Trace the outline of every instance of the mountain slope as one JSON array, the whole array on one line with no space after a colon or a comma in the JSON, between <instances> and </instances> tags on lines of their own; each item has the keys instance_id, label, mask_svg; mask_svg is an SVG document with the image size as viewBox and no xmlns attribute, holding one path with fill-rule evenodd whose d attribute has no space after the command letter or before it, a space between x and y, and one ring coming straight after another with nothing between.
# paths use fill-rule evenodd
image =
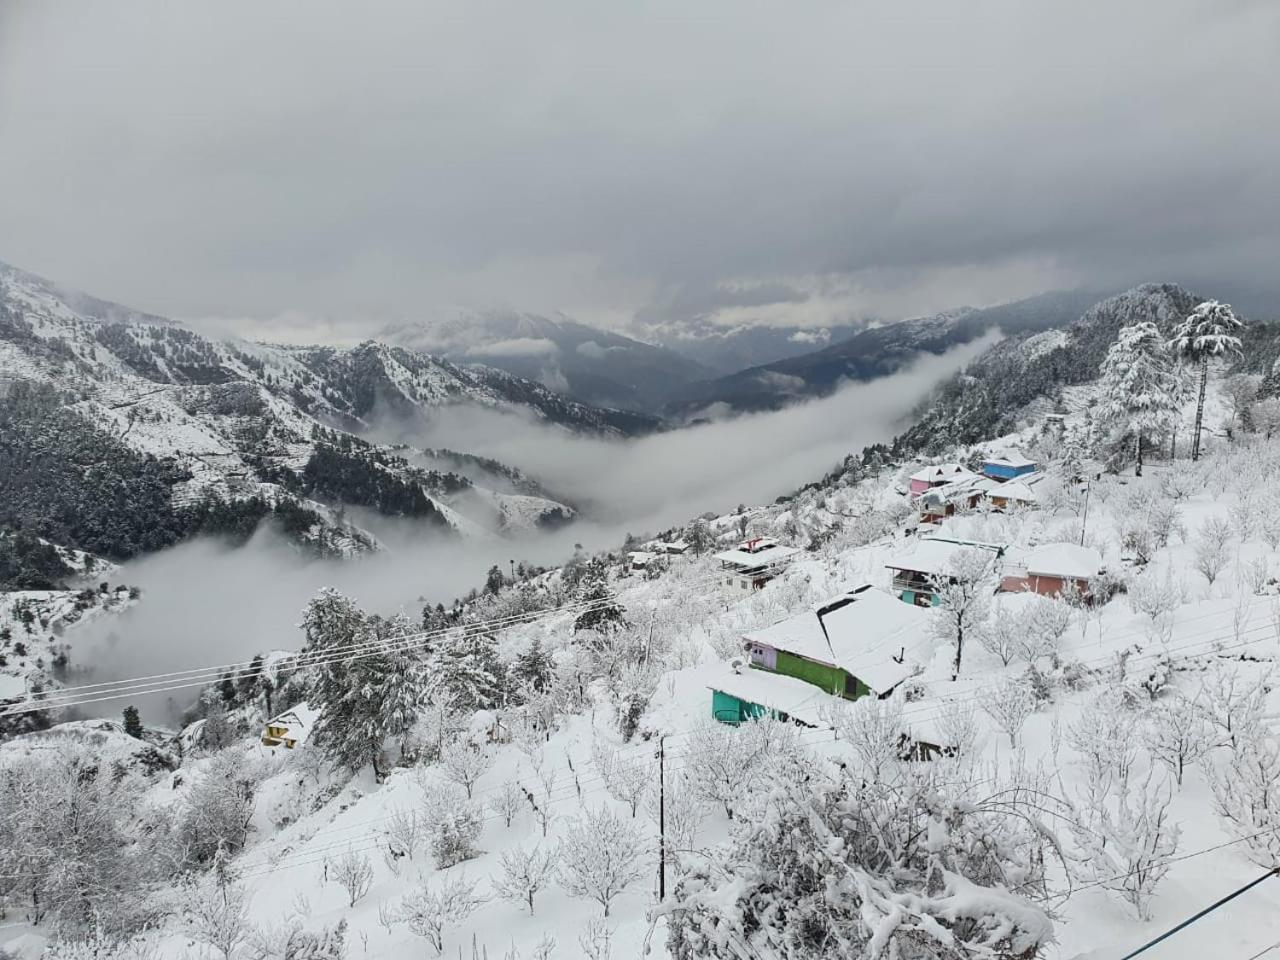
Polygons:
<instances>
[{"instance_id":1,"label":"mountain slope","mask_svg":"<svg viewBox=\"0 0 1280 960\"><path fill-rule=\"evenodd\" d=\"M826 395L846 381L869 381L895 372L924 352L936 354L970 341L997 327L1010 334L1042 330L1067 325L1097 299L1097 294L1076 291L1052 293L990 308L961 308L935 315L861 330L845 340L813 352L742 371L729 376L691 385L667 409L675 416L686 416L717 404L738 411L777 409L797 399Z\"/></svg>"},{"instance_id":2,"label":"mountain slope","mask_svg":"<svg viewBox=\"0 0 1280 960\"><path fill-rule=\"evenodd\" d=\"M481 363L542 385L592 405L651 412L659 408L679 387L712 374L710 369L673 351L562 317L551 318L528 313L492 312L463 315L446 321L401 325L384 331L384 337L394 343L446 356L460 362Z\"/></svg>"},{"instance_id":3,"label":"mountain slope","mask_svg":"<svg viewBox=\"0 0 1280 960\"><path fill-rule=\"evenodd\" d=\"M615 436L650 427L653 421L634 414L592 408L500 371L461 367L438 358L371 342L349 350L290 347L209 340L168 321L62 291L48 282L8 267L0 268L0 428L0 525L118 560L163 547L201 531L244 537L268 517L294 538L323 553L347 554L376 548L376 539L344 520L338 506L364 506L385 514L417 518L444 533L452 528L447 511L466 514L466 504L476 500L480 516L499 519L495 533L566 522L574 510L539 489L508 490L501 469L490 469L502 489L488 491L481 479L411 462L400 452L354 436L384 410L433 418L462 403L509 411L579 431Z\"/></svg>"},{"instance_id":4,"label":"mountain slope","mask_svg":"<svg viewBox=\"0 0 1280 960\"><path fill-rule=\"evenodd\" d=\"M1009 338L991 348L959 374L944 383L924 405L915 424L894 442L900 452L933 452L954 443L975 443L1007 431L1037 398L1057 399L1064 388L1096 380L1101 362L1122 326L1149 321L1167 333L1203 299L1174 284L1144 284L1096 303L1064 331Z\"/></svg>"}]
</instances>

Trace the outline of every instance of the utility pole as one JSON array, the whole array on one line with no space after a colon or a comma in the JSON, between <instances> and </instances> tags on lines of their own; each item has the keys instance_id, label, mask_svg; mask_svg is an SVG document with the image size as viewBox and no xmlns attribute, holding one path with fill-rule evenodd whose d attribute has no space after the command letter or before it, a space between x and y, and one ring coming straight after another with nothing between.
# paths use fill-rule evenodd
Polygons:
<instances>
[{"instance_id":1,"label":"utility pole","mask_svg":"<svg viewBox=\"0 0 1280 960\"><path fill-rule=\"evenodd\" d=\"M1084 545L1087 522L1089 499L1091 488L1092 478L1086 482L1086 490L1083 510L1082 523L1082 529L1080 541L1082 548Z\"/></svg>"},{"instance_id":2,"label":"utility pole","mask_svg":"<svg viewBox=\"0 0 1280 960\"><path fill-rule=\"evenodd\" d=\"M665 901L666 875L665 807L665 736L661 736L659 742L659 827L659 902Z\"/></svg>"}]
</instances>

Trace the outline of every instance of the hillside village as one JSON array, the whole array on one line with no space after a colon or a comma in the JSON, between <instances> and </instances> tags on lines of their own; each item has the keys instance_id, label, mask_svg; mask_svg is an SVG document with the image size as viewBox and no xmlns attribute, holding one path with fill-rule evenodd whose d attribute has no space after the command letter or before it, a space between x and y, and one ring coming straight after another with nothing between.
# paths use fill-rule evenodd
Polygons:
<instances>
[{"instance_id":1,"label":"hillside village","mask_svg":"<svg viewBox=\"0 0 1280 960\"><path fill-rule=\"evenodd\" d=\"M871 448L825 479L775 503L710 516L526 578L498 576L470 603L424 608L420 622L371 615L334 591L319 594L301 617L301 652L140 681L25 693L0 708L0 723L36 714L54 724L0 743L0 949L18 957L593 957L1119 957L1273 867L1280 842L1280 746L1272 665L1280 642L1280 401L1232 360L1239 332L1207 303L1186 315L1217 330L1179 365L1171 350L1187 317L1118 325L1093 377L1070 377L1053 398L999 412L1000 434L906 457ZM1252 956L1280 940L1275 894L1265 887L1179 933L1162 956ZM133 695L184 684L205 687L184 731L145 729L133 718L58 722L100 697L122 709ZM1026 363L1043 354L1022 339Z\"/></svg>"}]
</instances>

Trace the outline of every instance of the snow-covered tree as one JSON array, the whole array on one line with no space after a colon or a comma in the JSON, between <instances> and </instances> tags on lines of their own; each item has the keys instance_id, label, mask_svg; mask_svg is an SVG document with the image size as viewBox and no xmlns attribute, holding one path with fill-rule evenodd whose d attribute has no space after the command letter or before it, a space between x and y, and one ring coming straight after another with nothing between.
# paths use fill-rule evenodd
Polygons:
<instances>
[{"instance_id":1,"label":"snow-covered tree","mask_svg":"<svg viewBox=\"0 0 1280 960\"><path fill-rule=\"evenodd\" d=\"M1178 786L1182 785L1185 769L1197 762L1209 751L1213 743L1209 722L1201 705L1194 700L1182 695L1177 695L1166 702L1156 704L1149 717L1144 732L1145 743L1152 757L1169 768Z\"/></svg>"},{"instance_id":2,"label":"snow-covered tree","mask_svg":"<svg viewBox=\"0 0 1280 960\"><path fill-rule=\"evenodd\" d=\"M713 548L716 542L711 530L706 520L699 518L690 525L687 534L687 543L696 556L700 556Z\"/></svg>"},{"instance_id":3,"label":"snow-covered tree","mask_svg":"<svg viewBox=\"0 0 1280 960\"><path fill-rule=\"evenodd\" d=\"M402 858L412 859L426 836L427 828L422 817L417 810L395 807L388 815L384 829L384 834L389 860L397 861Z\"/></svg>"},{"instance_id":4,"label":"snow-covered tree","mask_svg":"<svg viewBox=\"0 0 1280 960\"><path fill-rule=\"evenodd\" d=\"M896 697L886 700L870 697L864 697L852 703L833 702L830 717L838 736L850 746L858 761L858 773L874 781L882 781L888 769L900 763L909 740L909 733L903 720L901 703Z\"/></svg>"},{"instance_id":5,"label":"snow-covered tree","mask_svg":"<svg viewBox=\"0 0 1280 960\"><path fill-rule=\"evenodd\" d=\"M1217 746L1234 746L1256 737L1265 712L1268 692L1266 683L1259 679L1248 679L1235 667L1219 666L1207 675L1201 689L1199 699L1204 707L1205 714L1215 731Z\"/></svg>"},{"instance_id":6,"label":"snow-covered tree","mask_svg":"<svg viewBox=\"0 0 1280 960\"><path fill-rule=\"evenodd\" d=\"M350 907L352 907L368 893L373 881L373 867L368 857L350 847L329 864L327 874L347 892Z\"/></svg>"},{"instance_id":7,"label":"snow-covered tree","mask_svg":"<svg viewBox=\"0 0 1280 960\"><path fill-rule=\"evenodd\" d=\"M1271 440L1276 433L1280 431L1280 398L1274 397L1259 400L1253 404L1250 417L1257 431L1263 434L1265 439Z\"/></svg>"},{"instance_id":8,"label":"snow-covered tree","mask_svg":"<svg viewBox=\"0 0 1280 960\"><path fill-rule=\"evenodd\" d=\"M71 926L92 921L109 925L133 912L141 884L157 875L162 861L137 833L133 812L141 806L141 785L134 776L110 769L92 746L56 742L6 765L0 779L0 903L16 903L20 897L28 901L30 919L37 924L49 919Z\"/></svg>"},{"instance_id":9,"label":"snow-covered tree","mask_svg":"<svg viewBox=\"0 0 1280 960\"><path fill-rule=\"evenodd\" d=\"M561 886L572 896L591 899L601 904L605 918L609 915L611 903L624 889L645 876L647 865L645 838L632 823L618 817L605 807L594 810L585 809L565 833L558 848L558 873Z\"/></svg>"},{"instance_id":10,"label":"snow-covered tree","mask_svg":"<svg viewBox=\"0 0 1280 960\"><path fill-rule=\"evenodd\" d=\"M476 883L453 874L435 886L424 880L401 901L398 913L414 934L427 940L438 955L443 953L445 931L464 922L484 900L476 894Z\"/></svg>"},{"instance_id":11,"label":"snow-covered tree","mask_svg":"<svg viewBox=\"0 0 1280 960\"><path fill-rule=\"evenodd\" d=\"M972 546L957 552L951 559L945 574L932 578L931 586L938 598L934 611L933 630L939 640L954 646L955 650L952 674L954 679L960 675L965 640L971 635L981 630L989 614L995 584L996 558L994 551Z\"/></svg>"},{"instance_id":12,"label":"snow-covered tree","mask_svg":"<svg viewBox=\"0 0 1280 960\"><path fill-rule=\"evenodd\" d=\"M183 899L183 916L188 931L192 938L220 954L224 960L230 960L249 939L252 933L248 918L250 898L243 885L235 884L220 889L210 881L189 886Z\"/></svg>"},{"instance_id":13,"label":"snow-covered tree","mask_svg":"<svg viewBox=\"0 0 1280 960\"><path fill-rule=\"evenodd\" d=\"M1179 827L1170 821L1168 809L1172 798L1172 787L1151 775L1139 786L1126 785L1113 791L1097 781L1088 781L1073 826L1082 859L1099 885L1118 894L1133 907L1139 919L1150 920L1150 903L1157 885L1170 869L1169 859L1178 851Z\"/></svg>"},{"instance_id":14,"label":"snow-covered tree","mask_svg":"<svg viewBox=\"0 0 1280 960\"><path fill-rule=\"evenodd\" d=\"M1224 379L1222 383L1222 392L1230 404L1231 412L1230 429L1234 429L1238 426L1242 429L1247 430L1252 428L1250 413L1252 406L1257 397L1261 378L1247 373L1237 373Z\"/></svg>"},{"instance_id":15,"label":"snow-covered tree","mask_svg":"<svg viewBox=\"0 0 1280 960\"><path fill-rule=\"evenodd\" d=\"M303 655L318 658L309 702L321 713L309 741L335 762L355 771L370 762L379 778L386 772L379 766L384 746L389 739L404 737L409 731L428 692L422 660L394 644L393 639L410 633L408 623L397 617L390 620L365 616L352 601L331 589L321 591L307 608L301 625L307 637Z\"/></svg>"},{"instance_id":16,"label":"snow-covered tree","mask_svg":"<svg viewBox=\"0 0 1280 960\"><path fill-rule=\"evenodd\" d=\"M980 645L991 654L999 659L1002 665L1008 666L1020 652L1023 638L1021 618L999 602L995 602L990 619L978 634L977 638Z\"/></svg>"},{"instance_id":17,"label":"snow-covered tree","mask_svg":"<svg viewBox=\"0 0 1280 960\"><path fill-rule=\"evenodd\" d=\"M1178 414L1177 401L1180 390L1178 379L1169 361L1167 348L1155 323L1141 322L1121 329L1116 342L1111 346L1100 368L1101 392L1098 409L1100 420L1123 435L1134 437L1138 476L1142 473L1144 441L1148 436L1164 434L1175 422Z\"/></svg>"},{"instance_id":18,"label":"snow-covered tree","mask_svg":"<svg viewBox=\"0 0 1280 960\"><path fill-rule=\"evenodd\" d=\"M573 624L575 632L589 630L605 633L619 629L626 623L626 611L616 598L608 583L607 570L601 565L593 562L583 579L580 601L584 606Z\"/></svg>"},{"instance_id":19,"label":"snow-covered tree","mask_svg":"<svg viewBox=\"0 0 1280 960\"><path fill-rule=\"evenodd\" d=\"M748 781L753 770L762 764L767 750L767 739L759 735L760 720L734 729L705 717L692 728L686 745L687 769L691 789L704 801L722 805L728 818L733 819L735 806L743 797L742 784Z\"/></svg>"},{"instance_id":20,"label":"snow-covered tree","mask_svg":"<svg viewBox=\"0 0 1280 960\"><path fill-rule=\"evenodd\" d=\"M1274 866L1280 856L1280 741L1256 731L1252 736L1239 738L1231 749L1227 763L1210 777L1215 809L1233 834L1244 842L1254 861L1268 867Z\"/></svg>"},{"instance_id":21,"label":"snow-covered tree","mask_svg":"<svg viewBox=\"0 0 1280 960\"><path fill-rule=\"evenodd\" d=\"M210 863L221 848L234 855L243 848L249 835L254 814L258 772L238 753L227 751L215 756L193 782L179 810L175 838L180 847L179 862L189 866L196 866Z\"/></svg>"},{"instance_id":22,"label":"snow-covered tree","mask_svg":"<svg viewBox=\"0 0 1280 960\"><path fill-rule=\"evenodd\" d=\"M422 815L427 828L430 848L438 868L443 869L477 856L476 843L483 827L483 816L478 806L456 784L434 781L424 778L420 782L424 792Z\"/></svg>"},{"instance_id":23,"label":"snow-covered tree","mask_svg":"<svg viewBox=\"0 0 1280 960\"><path fill-rule=\"evenodd\" d=\"M1193 564L1212 586L1221 572L1227 565L1229 558L1228 545L1232 536L1230 525L1219 516L1214 515L1206 519L1199 529L1193 550Z\"/></svg>"},{"instance_id":24,"label":"snow-covered tree","mask_svg":"<svg viewBox=\"0 0 1280 960\"><path fill-rule=\"evenodd\" d=\"M431 669L440 687L447 692L454 708L461 711L488 709L499 704L503 690L505 668L498 655L496 640L490 633L464 628L451 631L440 639L431 653Z\"/></svg>"},{"instance_id":25,"label":"snow-covered tree","mask_svg":"<svg viewBox=\"0 0 1280 960\"><path fill-rule=\"evenodd\" d=\"M1134 611L1145 615L1154 620L1171 613L1183 602L1185 589L1181 583L1174 579L1173 571L1169 568L1161 578L1152 572L1146 572L1129 580L1126 596L1128 604Z\"/></svg>"},{"instance_id":26,"label":"snow-covered tree","mask_svg":"<svg viewBox=\"0 0 1280 960\"><path fill-rule=\"evenodd\" d=\"M488 805L493 814L503 819L506 827L510 827L514 818L524 807L527 802L523 790L515 779L507 779L490 795Z\"/></svg>"},{"instance_id":27,"label":"snow-covered tree","mask_svg":"<svg viewBox=\"0 0 1280 960\"><path fill-rule=\"evenodd\" d=\"M1020 655L1029 663L1034 665L1044 657L1056 663L1063 638L1070 627L1074 614L1071 606L1062 600L1049 597L1035 597L1027 607L1021 620L1024 630L1020 646Z\"/></svg>"},{"instance_id":28,"label":"snow-covered tree","mask_svg":"<svg viewBox=\"0 0 1280 960\"><path fill-rule=\"evenodd\" d=\"M539 637L535 636L528 649L516 659L512 672L515 679L538 692L543 692L549 687L554 674L554 662L543 646Z\"/></svg>"},{"instance_id":29,"label":"snow-covered tree","mask_svg":"<svg viewBox=\"0 0 1280 960\"><path fill-rule=\"evenodd\" d=\"M1131 773L1138 758L1137 744L1138 740L1136 716L1126 706L1126 693L1118 688L1109 688L1101 691L1094 699L1087 713L1066 729L1067 742L1079 757L1086 781L1097 784L1104 793L1122 793L1127 787Z\"/></svg>"},{"instance_id":30,"label":"snow-covered tree","mask_svg":"<svg viewBox=\"0 0 1280 960\"><path fill-rule=\"evenodd\" d=\"M616 800L627 804L634 818L654 774L652 766L633 759L622 756L597 741L592 744L593 761L599 771L609 795Z\"/></svg>"},{"instance_id":31,"label":"snow-covered tree","mask_svg":"<svg viewBox=\"0 0 1280 960\"><path fill-rule=\"evenodd\" d=\"M698 831L706 817L705 806L690 786L687 773L682 772L670 777L663 791L650 791L645 802L646 812L655 829L664 818L669 851L687 851L693 848Z\"/></svg>"},{"instance_id":32,"label":"snow-covered tree","mask_svg":"<svg viewBox=\"0 0 1280 960\"><path fill-rule=\"evenodd\" d=\"M1192 456L1193 461L1199 459L1209 359L1240 349L1241 342L1237 334L1243 325L1227 304L1211 300L1200 303L1176 328L1169 345L1177 355L1198 367L1199 381Z\"/></svg>"},{"instance_id":33,"label":"snow-covered tree","mask_svg":"<svg viewBox=\"0 0 1280 960\"><path fill-rule=\"evenodd\" d=\"M1030 684L1022 678L1004 680L990 695L983 698L982 708L1009 737L1011 747L1017 747L1019 734L1027 718L1034 712L1035 702Z\"/></svg>"},{"instance_id":34,"label":"snow-covered tree","mask_svg":"<svg viewBox=\"0 0 1280 960\"><path fill-rule=\"evenodd\" d=\"M493 882L494 891L502 898L523 905L527 904L530 914L533 915L535 896L549 885L555 873L556 859L554 850L539 847L517 846L502 853L500 861L501 873Z\"/></svg>"},{"instance_id":35,"label":"snow-covered tree","mask_svg":"<svg viewBox=\"0 0 1280 960\"><path fill-rule=\"evenodd\" d=\"M491 766L492 758L487 751L473 747L470 743L456 742L445 746L441 756L441 769L446 778L464 789L468 798L472 798L475 784Z\"/></svg>"}]
</instances>

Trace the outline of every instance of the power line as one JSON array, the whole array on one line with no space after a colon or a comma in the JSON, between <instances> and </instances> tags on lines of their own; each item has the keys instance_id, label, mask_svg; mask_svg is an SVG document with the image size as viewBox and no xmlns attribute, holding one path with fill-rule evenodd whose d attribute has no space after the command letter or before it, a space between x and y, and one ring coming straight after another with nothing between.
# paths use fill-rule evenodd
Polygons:
<instances>
[{"instance_id":1,"label":"power line","mask_svg":"<svg viewBox=\"0 0 1280 960\"><path fill-rule=\"evenodd\" d=\"M201 686L215 682L230 674L234 680L266 675L268 671L265 663L255 667L253 659L219 666L194 668L188 670L28 693L25 701L0 711L0 717L13 716L46 709L59 709ZM587 612L617 603L616 598L607 597L593 600L580 600L541 610L386 638L378 638L347 645L340 649L295 654L281 660L271 668L275 675L314 666L337 662L348 662L367 657L424 647L431 639L459 633L499 631L536 622L562 614ZM695 588L719 581L723 576L716 571L679 581L672 591ZM783 565L784 560L761 566L768 571Z\"/></svg>"},{"instance_id":2,"label":"power line","mask_svg":"<svg viewBox=\"0 0 1280 960\"><path fill-rule=\"evenodd\" d=\"M1131 960L1152 947L1175 935L1209 914L1215 911L1264 881L1274 876L1280 875L1280 867L1276 867L1269 870L1260 876L1216 901L1157 937L1145 943L1135 950L1125 955L1121 960Z\"/></svg>"}]
</instances>

